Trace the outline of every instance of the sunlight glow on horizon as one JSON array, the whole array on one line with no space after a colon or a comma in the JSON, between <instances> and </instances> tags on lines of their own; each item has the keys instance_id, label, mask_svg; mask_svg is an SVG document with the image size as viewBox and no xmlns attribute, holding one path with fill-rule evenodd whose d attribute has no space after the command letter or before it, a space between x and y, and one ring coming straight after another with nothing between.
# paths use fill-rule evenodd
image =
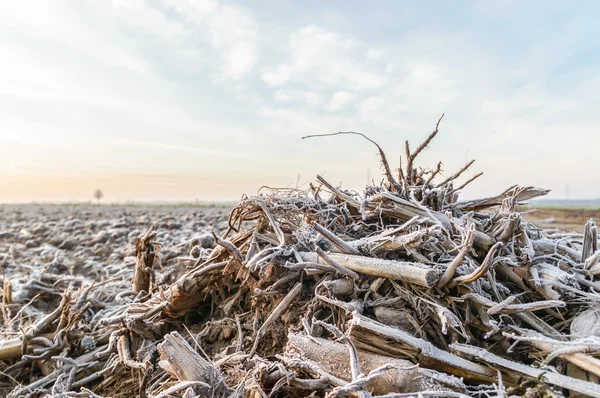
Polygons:
<instances>
[{"instance_id":1,"label":"sunlight glow on horizon","mask_svg":"<svg viewBox=\"0 0 600 398\"><path fill-rule=\"evenodd\" d=\"M360 2L324 3L314 0L304 2L214 1L81 0L29 1L0 3L0 53L6 62L0 63L0 202L89 201L95 189L103 189L106 202L147 201L232 201L255 193L264 185L275 187L305 186L321 173L331 182L361 192L368 173L379 182L379 160L374 146L358 137L332 137L302 140L301 136L349 130L363 132L382 146L395 169L404 153L404 139L417 146L431 131L442 112L446 114L437 137L418 159L417 166L432 167L441 160L448 175L472 159L477 159L462 181L481 171L485 174L465 190L464 198L492 196L515 184L552 188L550 198L565 198L568 183L569 198L600 198L600 186L589 177L600 173L597 155L598 129L596 119L600 86L600 53L596 39L600 33L595 17L600 11L600 3L585 0L576 7L562 2L466 1L460 6L432 1L379 2L377 7Z\"/></svg>"}]
</instances>

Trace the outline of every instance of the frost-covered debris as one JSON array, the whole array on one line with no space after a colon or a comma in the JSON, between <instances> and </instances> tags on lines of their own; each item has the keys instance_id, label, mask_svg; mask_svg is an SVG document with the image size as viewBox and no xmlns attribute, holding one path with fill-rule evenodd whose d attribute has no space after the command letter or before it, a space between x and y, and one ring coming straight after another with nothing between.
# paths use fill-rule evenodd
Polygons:
<instances>
[{"instance_id":1,"label":"frost-covered debris","mask_svg":"<svg viewBox=\"0 0 600 398\"><path fill-rule=\"evenodd\" d=\"M444 178L439 164L433 169L417 167L416 159L438 132L439 121L434 132L414 151L406 142L406 156L398 171L392 169L380 147L384 181L359 193L342 190L319 175L309 189L263 190L256 196L243 198L224 219L223 209L208 217L184 208L167 214L147 209L114 210L116 217L96 217L100 209L75 211L68 216L42 215L36 223L17 209L4 208L0 225L3 296L3 319L0 349L3 392L8 396L101 397L325 396L329 397L408 396L438 397L599 396L600 336L598 332L600 259L596 225L590 220L583 235L546 232L525 221L517 205L548 192L534 187L511 187L495 197L460 202L460 189L480 175L464 177L473 162Z\"/></svg>"}]
</instances>

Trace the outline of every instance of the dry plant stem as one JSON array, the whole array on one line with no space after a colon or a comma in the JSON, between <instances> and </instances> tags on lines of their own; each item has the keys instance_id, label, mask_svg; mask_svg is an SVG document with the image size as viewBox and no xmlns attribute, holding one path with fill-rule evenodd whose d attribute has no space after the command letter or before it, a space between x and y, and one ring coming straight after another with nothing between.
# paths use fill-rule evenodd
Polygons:
<instances>
[{"instance_id":1,"label":"dry plant stem","mask_svg":"<svg viewBox=\"0 0 600 398\"><path fill-rule=\"evenodd\" d=\"M349 356L349 360L351 372L351 380L356 381L361 374L360 365L358 357L358 353L356 348L353 342L343 333L336 327L332 325L326 323L322 321L317 320L312 323L323 327L328 330L335 335L337 339L343 341L347 347Z\"/></svg>"},{"instance_id":2,"label":"dry plant stem","mask_svg":"<svg viewBox=\"0 0 600 398\"><path fill-rule=\"evenodd\" d=\"M419 398L424 397L447 398L465 398L469 397L468 395L455 392L427 391L420 391L417 393L395 393L380 395L372 398Z\"/></svg>"},{"instance_id":3,"label":"dry plant stem","mask_svg":"<svg viewBox=\"0 0 600 398\"><path fill-rule=\"evenodd\" d=\"M475 363L440 349L436 347L432 344L394 327L387 326L360 315L354 314L351 321L350 332L350 338L357 340L366 342L370 345L378 346L383 348L387 345L386 341L390 340L394 340L415 349L419 352L419 363L423 366L442 371L469 380L481 382L490 382L495 380L496 373L484 366Z\"/></svg>"},{"instance_id":4,"label":"dry plant stem","mask_svg":"<svg viewBox=\"0 0 600 398\"><path fill-rule=\"evenodd\" d=\"M556 300L552 301L549 300L518 304L507 304L501 305L478 294L474 293L463 295L463 298L468 298L473 300L478 304L488 308L487 312L490 316L498 313L509 314L534 311L552 308L564 308L567 304L563 301Z\"/></svg>"},{"instance_id":5,"label":"dry plant stem","mask_svg":"<svg viewBox=\"0 0 600 398\"><path fill-rule=\"evenodd\" d=\"M166 389L161 393L151 398L168 398L181 391L187 389L191 387L196 388L200 387L204 390L210 390L211 386L203 382L199 381L186 381L176 384L176 385ZM212 397L212 395L205 395L208 397Z\"/></svg>"},{"instance_id":6,"label":"dry plant stem","mask_svg":"<svg viewBox=\"0 0 600 398\"><path fill-rule=\"evenodd\" d=\"M253 357L264 334L270 327L287 309L301 292L302 290L302 283L297 283L290 291L274 309L257 332L252 348L249 354L249 358Z\"/></svg>"},{"instance_id":7,"label":"dry plant stem","mask_svg":"<svg viewBox=\"0 0 600 398\"><path fill-rule=\"evenodd\" d=\"M451 207L457 210L469 211L480 210L495 206L501 205L503 200L504 199L513 195L513 191L516 186L516 184L499 195L493 197L468 201L455 203ZM533 187L525 187L516 195L515 200L518 202L526 201L534 198L548 194L551 191Z\"/></svg>"},{"instance_id":8,"label":"dry plant stem","mask_svg":"<svg viewBox=\"0 0 600 398\"><path fill-rule=\"evenodd\" d=\"M9 305L13 304L12 295L12 284L10 278L2 279L2 289L3 293L1 307L3 320L6 327L11 325Z\"/></svg>"},{"instance_id":9,"label":"dry plant stem","mask_svg":"<svg viewBox=\"0 0 600 398\"><path fill-rule=\"evenodd\" d=\"M560 358L573 364L578 367L599 377L600 377L600 359L594 357L581 352L574 352L572 353L567 353L557 356ZM541 351L545 354L552 354L564 347L561 341L551 339L533 331L525 331L523 336L528 338L525 341L530 345ZM518 336L508 336L518 339ZM585 348L583 342L581 348Z\"/></svg>"},{"instance_id":10,"label":"dry plant stem","mask_svg":"<svg viewBox=\"0 0 600 398\"><path fill-rule=\"evenodd\" d=\"M377 259L368 257L357 256L333 253L328 253L329 257L336 263L353 271L363 274L388 278L395 280L400 280L426 287L432 287L437 283L438 277L437 272L432 268L416 263L401 261ZM299 252L303 261L315 263L326 264L324 260L320 258L317 253L305 252Z\"/></svg>"},{"instance_id":11,"label":"dry plant stem","mask_svg":"<svg viewBox=\"0 0 600 398\"><path fill-rule=\"evenodd\" d=\"M26 333L26 339L22 342L26 345L28 339L35 337L40 333L53 322L59 318L70 301L71 300L71 296L70 292L65 292L58 307L52 312L33 325Z\"/></svg>"},{"instance_id":12,"label":"dry plant stem","mask_svg":"<svg viewBox=\"0 0 600 398\"><path fill-rule=\"evenodd\" d=\"M275 232L275 233L278 238L280 246L286 245L285 244L285 236L280 227L265 204L263 200L258 200L257 202L260 206L270 223Z\"/></svg>"},{"instance_id":13,"label":"dry plant stem","mask_svg":"<svg viewBox=\"0 0 600 398\"><path fill-rule=\"evenodd\" d=\"M536 316L531 312L525 312L523 313L516 313L515 315L522 319L526 323L534 329L543 334L558 339L565 339L565 337L551 326Z\"/></svg>"},{"instance_id":14,"label":"dry plant stem","mask_svg":"<svg viewBox=\"0 0 600 398\"><path fill-rule=\"evenodd\" d=\"M216 244L226 249L239 264L241 266L245 265L244 264L244 259L238 248L231 242L227 240L219 238L213 231L213 236L215 240Z\"/></svg>"},{"instance_id":15,"label":"dry plant stem","mask_svg":"<svg viewBox=\"0 0 600 398\"><path fill-rule=\"evenodd\" d=\"M117 345L117 349L120 357L124 365L133 369L145 370L149 365L133 360L131 356L131 350L130 346L129 335L124 334L119 337Z\"/></svg>"},{"instance_id":16,"label":"dry plant stem","mask_svg":"<svg viewBox=\"0 0 600 398\"><path fill-rule=\"evenodd\" d=\"M454 275L456 270L463 262L465 257L473 245L474 237L475 226L471 223L467 228L467 232L461 248L457 255L446 269L439 282L438 283L438 288L441 288L448 284Z\"/></svg>"},{"instance_id":17,"label":"dry plant stem","mask_svg":"<svg viewBox=\"0 0 600 398\"><path fill-rule=\"evenodd\" d=\"M582 249L582 253L581 262L586 262L584 261L598 250L598 233L596 224L593 220L589 220L586 224L584 230L584 240Z\"/></svg>"},{"instance_id":18,"label":"dry plant stem","mask_svg":"<svg viewBox=\"0 0 600 398\"><path fill-rule=\"evenodd\" d=\"M328 182L321 176L317 174L317 180L325 186L335 195L344 201L348 204L358 209L360 208L360 204L351 196L339 190L332 185Z\"/></svg>"},{"instance_id":19,"label":"dry plant stem","mask_svg":"<svg viewBox=\"0 0 600 398\"><path fill-rule=\"evenodd\" d=\"M436 169L434 171L433 170L425 183L425 186L430 186L433 179L441 172L442 162L438 162Z\"/></svg>"},{"instance_id":20,"label":"dry plant stem","mask_svg":"<svg viewBox=\"0 0 600 398\"><path fill-rule=\"evenodd\" d=\"M465 182L457 188L453 189L450 193L454 193L461 190L467 186L470 183L484 174L483 172L480 172Z\"/></svg>"},{"instance_id":21,"label":"dry plant stem","mask_svg":"<svg viewBox=\"0 0 600 398\"><path fill-rule=\"evenodd\" d=\"M442 224L444 228L451 228L451 221L445 214L429 210L425 211L411 202L387 193L383 193L379 196L390 200L399 205L392 210L384 209L378 209L383 213L388 214L395 217L399 211L407 217L405 218L411 218L417 216L423 217ZM474 245L480 249L487 251L492 247L496 239L479 230L475 230ZM460 223L460 220L453 220ZM355 205L351 202L347 202L350 204Z\"/></svg>"},{"instance_id":22,"label":"dry plant stem","mask_svg":"<svg viewBox=\"0 0 600 398\"><path fill-rule=\"evenodd\" d=\"M316 222L313 227L317 232L335 246L339 250L343 253L357 255L361 255L361 252L354 248L327 229Z\"/></svg>"},{"instance_id":23,"label":"dry plant stem","mask_svg":"<svg viewBox=\"0 0 600 398\"><path fill-rule=\"evenodd\" d=\"M285 356L277 355L277 358L287 367L294 369L298 369L310 374L314 374L318 375L320 380L325 380L329 385L334 386L344 386L348 384L345 380L338 378L322 369L320 367L316 362L309 361L301 359L289 358Z\"/></svg>"},{"instance_id":24,"label":"dry plant stem","mask_svg":"<svg viewBox=\"0 0 600 398\"><path fill-rule=\"evenodd\" d=\"M337 263L326 253L321 249L317 247L315 252L318 254L320 258L342 275L344 275L356 280L360 276L355 272Z\"/></svg>"},{"instance_id":25,"label":"dry plant stem","mask_svg":"<svg viewBox=\"0 0 600 398\"><path fill-rule=\"evenodd\" d=\"M228 262L224 261L203 266L196 268L185 274L169 287L164 294L166 301L170 304L163 310L163 314L172 317L177 317L186 313L201 300L203 289L207 287L210 281L210 275L224 269ZM156 294L154 298L156 304L164 299Z\"/></svg>"},{"instance_id":26,"label":"dry plant stem","mask_svg":"<svg viewBox=\"0 0 600 398\"><path fill-rule=\"evenodd\" d=\"M161 246L155 242L156 234L154 230L150 229L142 236L135 239L136 255L136 262L134 270L134 274L132 280L132 289L136 292L144 291L149 292L152 275L152 268L155 257Z\"/></svg>"},{"instance_id":27,"label":"dry plant stem","mask_svg":"<svg viewBox=\"0 0 600 398\"><path fill-rule=\"evenodd\" d=\"M439 129L439 125L445 114L442 114L437 123L435 129L427 138L422 144L418 146L416 150L412 154L410 151L409 141L405 141L405 147L407 160L406 173L406 181L409 186L413 184L413 167L414 161L421 151L427 147L431 141L438 133Z\"/></svg>"},{"instance_id":28,"label":"dry plant stem","mask_svg":"<svg viewBox=\"0 0 600 398\"><path fill-rule=\"evenodd\" d=\"M497 367L511 373L515 373L535 379L542 380L547 383L592 397L600 398L600 390L596 384L580 380L545 370L536 368L500 357L482 348L461 344L451 344L450 349L478 359L485 363L488 363L490 366Z\"/></svg>"},{"instance_id":29,"label":"dry plant stem","mask_svg":"<svg viewBox=\"0 0 600 398\"><path fill-rule=\"evenodd\" d=\"M479 267L474 271L472 273L454 278L447 286L451 288L459 284L471 283L482 277L488 270L491 265L495 255L498 251L503 245L501 242L497 242L489 251L486 256L480 267Z\"/></svg>"},{"instance_id":30,"label":"dry plant stem","mask_svg":"<svg viewBox=\"0 0 600 398\"><path fill-rule=\"evenodd\" d=\"M452 175L436 185L438 188L443 186L451 181L455 180L457 178L472 165L475 161L474 159L473 159L464 166L458 171Z\"/></svg>"},{"instance_id":31,"label":"dry plant stem","mask_svg":"<svg viewBox=\"0 0 600 398\"><path fill-rule=\"evenodd\" d=\"M230 391L225 383L221 374L216 368L201 357L187 342L178 332L171 332L165 336L164 341L157 346L161 359L158 365L183 382L202 382L199 385L202 394L206 396L210 396L214 394L220 395Z\"/></svg>"}]
</instances>

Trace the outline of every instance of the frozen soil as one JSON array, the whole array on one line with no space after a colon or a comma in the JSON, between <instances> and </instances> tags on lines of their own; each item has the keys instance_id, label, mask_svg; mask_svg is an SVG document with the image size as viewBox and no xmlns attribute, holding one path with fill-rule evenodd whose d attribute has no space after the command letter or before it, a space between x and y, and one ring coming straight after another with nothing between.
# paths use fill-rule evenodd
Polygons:
<instances>
[{"instance_id":1,"label":"frozen soil","mask_svg":"<svg viewBox=\"0 0 600 398\"><path fill-rule=\"evenodd\" d=\"M0 209L0 282L10 281L12 288L12 308L16 311L31 300L31 304L24 311L34 317L55 308L62 292L57 285L68 280L83 279L87 282L108 283L112 280L130 281L135 262L134 240L153 226L158 233L157 238L161 244L160 263L156 273L156 279L166 283L176 278L201 257L206 257L215 246L213 232L219 235L227 228L228 208L124 206L2 205ZM30 300L39 293L43 299ZM44 278L36 278L37 273L44 273ZM47 283L55 278L56 284Z\"/></svg>"}]
</instances>

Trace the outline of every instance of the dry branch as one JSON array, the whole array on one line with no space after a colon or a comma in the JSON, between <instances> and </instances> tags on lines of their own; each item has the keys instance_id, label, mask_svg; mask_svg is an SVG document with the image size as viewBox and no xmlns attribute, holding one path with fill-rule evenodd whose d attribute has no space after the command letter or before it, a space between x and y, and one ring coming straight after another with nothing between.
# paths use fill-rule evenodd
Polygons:
<instances>
[{"instance_id":1,"label":"dry branch","mask_svg":"<svg viewBox=\"0 0 600 398\"><path fill-rule=\"evenodd\" d=\"M353 271L368 275L387 278L394 280L400 280L426 287L431 287L435 285L438 279L438 274L434 269L420 264L403 261L385 260L367 257L341 254L335 253L328 254L333 261ZM315 263L326 264L326 261L319 257L317 253L305 252L301 252L300 255L303 261Z\"/></svg>"}]
</instances>

